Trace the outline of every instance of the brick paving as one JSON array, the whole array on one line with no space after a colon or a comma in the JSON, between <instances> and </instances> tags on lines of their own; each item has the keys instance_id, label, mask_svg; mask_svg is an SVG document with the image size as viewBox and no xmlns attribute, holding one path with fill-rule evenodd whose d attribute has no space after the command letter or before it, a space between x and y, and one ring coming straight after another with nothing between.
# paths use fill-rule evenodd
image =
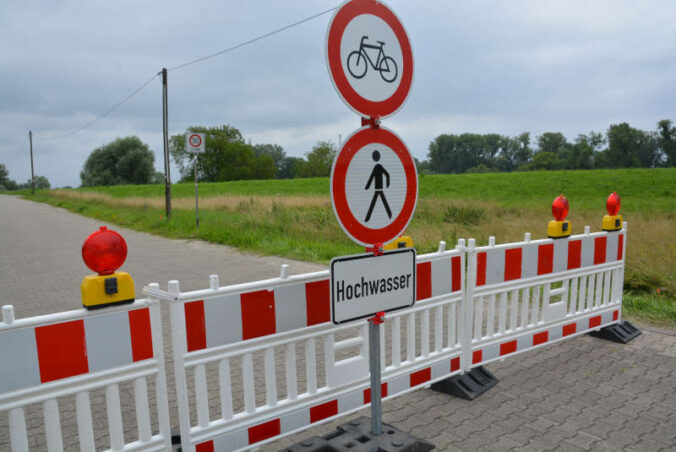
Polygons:
<instances>
[{"instance_id":1,"label":"brick paving","mask_svg":"<svg viewBox=\"0 0 676 452\"><path fill-rule=\"evenodd\" d=\"M631 451L676 450L676 335L672 332L643 329L643 334L626 346L586 336L577 337L534 352L523 354L486 366L501 382L472 403L424 388L383 402L384 421L429 441L439 450L462 451L626 450ZM0 304L15 304L17 318L79 308L79 283L88 272L79 255L83 239L103 223L48 206L0 195ZM283 259L243 254L230 248L191 241L165 239L112 226L123 234L129 245L129 258L123 269L131 273L137 283L137 295L145 282L158 281L165 287L168 279L180 279L183 290L207 287L209 273L219 273L222 285L276 276ZM264 446L260 450L280 450L301 439L330 432L351 418L369 414L367 409ZM35 409L27 412L31 449L45 449L41 410ZM66 450L76 449L77 435L71 406L64 403L62 417ZM92 400L95 425L106 428L105 409L101 405L102 398L95 395ZM0 450L8 450L7 413L0 415ZM320 266L290 261L292 273L315 271ZM169 348L168 317L164 310L165 347ZM106 447L106 434L97 436L97 446ZM173 378L169 367L169 389Z\"/></svg>"}]
</instances>

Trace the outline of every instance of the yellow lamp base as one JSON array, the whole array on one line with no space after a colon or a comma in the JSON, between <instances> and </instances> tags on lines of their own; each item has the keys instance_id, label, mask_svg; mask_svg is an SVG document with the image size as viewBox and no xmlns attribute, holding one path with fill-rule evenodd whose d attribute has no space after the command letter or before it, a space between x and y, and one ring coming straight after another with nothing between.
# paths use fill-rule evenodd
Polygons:
<instances>
[{"instance_id":1,"label":"yellow lamp base","mask_svg":"<svg viewBox=\"0 0 676 452\"><path fill-rule=\"evenodd\" d=\"M553 238L558 238L567 237L571 235L571 228L569 220L559 221L553 220L548 223L547 233L548 237Z\"/></svg>"},{"instance_id":2,"label":"yellow lamp base","mask_svg":"<svg viewBox=\"0 0 676 452\"><path fill-rule=\"evenodd\" d=\"M622 223L623 219L621 215L613 215L615 216L608 215L604 215L602 222L602 229L605 231L614 231L622 229Z\"/></svg>"},{"instance_id":3,"label":"yellow lamp base","mask_svg":"<svg viewBox=\"0 0 676 452\"><path fill-rule=\"evenodd\" d=\"M384 246L383 247L384 250L394 250L402 248L409 248L413 247L413 242L411 236L401 236Z\"/></svg>"},{"instance_id":4,"label":"yellow lamp base","mask_svg":"<svg viewBox=\"0 0 676 452\"><path fill-rule=\"evenodd\" d=\"M130 303L134 301L135 293L134 282L130 275L125 272L116 272L110 275L89 275L84 278L81 285L81 293L83 306L88 309L95 309L116 304Z\"/></svg>"}]
</instances>

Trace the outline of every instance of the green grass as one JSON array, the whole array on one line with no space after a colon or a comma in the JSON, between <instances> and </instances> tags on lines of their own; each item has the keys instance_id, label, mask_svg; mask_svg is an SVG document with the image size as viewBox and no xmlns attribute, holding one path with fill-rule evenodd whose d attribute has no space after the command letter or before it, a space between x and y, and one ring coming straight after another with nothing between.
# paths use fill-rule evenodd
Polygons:
<instances>
[{"instance_id":1,"label":"green grass","mask_svg":"<svg viewBox=\"0 0 676 452\"><path fill-rule=\"evenodd\" d=\"M623 313L633 318L659 326L674 327L676 324L676 298L664 296L658 293L634 292L629 291L624 293L623 302Z\"/></svg>"}]
</instances>

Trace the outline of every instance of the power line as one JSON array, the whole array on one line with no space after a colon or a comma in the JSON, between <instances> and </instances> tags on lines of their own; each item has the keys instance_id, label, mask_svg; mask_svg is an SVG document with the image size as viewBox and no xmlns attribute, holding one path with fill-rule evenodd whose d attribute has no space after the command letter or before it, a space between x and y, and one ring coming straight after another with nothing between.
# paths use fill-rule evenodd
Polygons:
<instances>
[{"instance_id":1,"label":"power line","mask_svg":"<svg viewBox=\"0 0 676 452\"><path fill-rule=\"evenodd\" d=\"M155 74L149 79L133 91L123 99L119 102L93 120L89 122L78 128L64 134L54 137L47 138L43 138L42 141L51 141L63 138L74 134L84 129L89 127L108 115L114 111L128 101L138 93L152 82L159 74Z\"/></svg>"},{"instance_id":2,"label":"power line","mask_svg":"<svg viewBox=\"0 0 676 452\"><path fill-rule=\"evenodd\" d=\"M286 30L304 23L328 13L334 11L338 7L334 7L308 17L296 22L265 34L241 43L217 52L176 66L168 68L169 71L180 69L215 57L240 48L279 33Z\"/></svg>"}]
</instances>

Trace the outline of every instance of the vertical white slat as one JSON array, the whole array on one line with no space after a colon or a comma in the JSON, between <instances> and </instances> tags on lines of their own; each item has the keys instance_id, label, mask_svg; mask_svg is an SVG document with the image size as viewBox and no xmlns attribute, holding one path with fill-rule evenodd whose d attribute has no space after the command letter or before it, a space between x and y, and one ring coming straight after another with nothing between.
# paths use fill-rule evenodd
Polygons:
<instances>
[{"instance_id":1,"label":"vertical white slat","mask_svg":"<svg viewBox=\"0 0 676 452\"><path fill-rule=\"evenodd\" d=\"M595 292L594 307L598 307L601 305L603 286L603 274L599 272L596 276Z\"/></svg>"},{"instance_id":2,"label":"vertical white slat","mask_svg":"<svg viewBox=\"0 0 676 452\"><path fill-rule=\"evenodd\" d=\"M535 325L539 322L540 300L540 285L534 286L533 293L531 315L531 325Z\"/></svg>"},{"instance_id":3,"label":"vertical white slat","mask_svg":"<svg viewBox=\"0 0 676 452\"><path fill-rule=\"evenodd\" d=\"M489 303L486 322L487 323L486 328L486 336L490 337L494 335L495 313L496 294L491 294L489 297Z\"/></svg>"},{"instance_id":4,"label":"vertical white slat","mask_svg":"<svg viewBox=\"0 0 676 452\"><path fill-rule=\"evenodd\" d=\"M393 324L391 329L392 343L392 365L395 367L399 367L401 363L401 316L396 316L393 321Z\"/></svg>"},{"instance_id":5,"label":"vertical white slat","mask_svg":"<svg viewBox=\"0 0 676 452\"><path fill-rule=\"evenodd\" d=\"M29 452L28 445L24 408L15 408L10 410L9 417L10 443L12 452Z\"/></svg>"},{"instance_id":6,"label":"vertical white slat","mask_svg":"<svg viewBox=\"0 0 676 452\"><path fill-rule=\"evenodd\" d=\"M609 271L604 272L604 282L605 280L604 289L604 297L603 304L606 305L610 302L610 298L612 290L611 278L611 274L612 270L607 270Z\"/></svg>"},{"instance_id":7,"label":"vertical white slat","mask_svg":"<svg viewBox=\"0 0 676 452\"><path fill-rule=\"evenodd\" d=\"M253 413L256 409L254 380L253 359L251 353L245 353L242 357L242 367L243 393L246 413Z\"/></svg>"},{"instance_id":8,"label":"vertical white slat","mask_svg":"<svg viewBox=\"0 0 676 452\"><path fill-rule=\"evenodd\" d=\"M582 275L579 279L580 282L579 287L578 312L579 310L581 312L586 310L587 292L587 285L586 287L587 279L587 275Z\"/></svg>"},{"instance_id":9,"label":"vertical white slat","mask_svg":"<svg viewBox=\"0 0 676 452\"><path fill-rule=\"evenodd\" d=\"M206 375L206 368L205 364L197 364L194 369L195 399L198 422L199 427L207 427L209 424L209 416L208 395Z\"/></svg>"},{"instance_id":10,"label":"vertical white slat","mask_svg":"<svg viewBox=\"0 0 676 452\"><path fill-rule=\"evenodd\" d=\"M622 269L618 268L613 271L612 280L613 293L611 302L617 302L622 300L622 286L623 280L622 282L621 275Z\"/></svg>"},{"instance_id":11,"label":"vertical white slat","mask_svg":"<svg viewBox=\"0 0 676 452\"><path fill-rule=\"evenodd\" d=\"M335 386L335 348L334 341L335 343L335 337L333 333L328 333L324 338L324 352L325 370L326 380L327 386L331 388Z\"/></svg>"},{"instance_id":12,"label":"vertical white slat","mask_svg":"<svg viewBox=\"0 0 676 452\"><path fill-rule=\"evenodd\" d=\"M76 406L76 410L80 449L82 452L94 450L95 446L92 421L90 400L88 391L82 391L77 393L75 398Z\"/></svg>"},{"instance_id":13,"label":"vertical white slat","mask_svg":"<svg viewBox=\"0 0 676 452\"><path fill-rule=\"evenodd\" d=\"M521 311L520 328L525 328L528 323L528 313L530 294L530 288L521 289Z\"/></svg>"},{"instance_id":14,"label":"vertical white slat","mask_svg":"<svg viewBox=\"0 0 676 452\"><path fill-rule=\"evenodd\" d=\"M447 312L448 333L447 344L447 348L455 348L457 343L456 334L456 310L457 302L453 302L448 305Z\"/></svg>"},{"instance_id":15,"label":"vertical white slat","mask_svg":"<svg viewBox=\"0 0 676 452\"><path fill-rule=\"evenodd\" d=\"M507 323L506 315L507 313L507 297L508 293L503 291L500 295L499 318L499 322L498 326L500 334L504 333Z\"/></svg>"},{"instance_id":16,"label":"vertical white slat","mask_svg":"<svg viewBox=\"0 0 676 452\"><path fill-rule=\"evenodd\" d=\"M511 300L510 324L510 330L514 331L517 325L518 311L518 290L514 289L510 294Z\"/></svg>"},{"instance_id":17,"label":"vertical white slat","mask_svg":"<svg viewBox=\"0 0 676 452\"><path fill-rule=\"evenodd\" d=\"M381 323L379 330L380 350L380 354L381 374L386 367L386 349L387 349L385 340L386 332L386 327L387 323Z\"/></svg>"},{"instance_id":18,"label":"vertical white slat","mask_svg":"<svg viewBox=\"0 0 676 452\"><path fill-rule=\"evenodd\" d=\"M58 403L56 399L51 399L43 402L44 420L44 425L48 452L63 452L63 446L59 413Z\"/></svg>"},{"instance_id":19,"label":"vertical white slat","mask_svg":"<svg viewBox=\"0 0 676 452\"><path fill-rule=\"evenodd\" d=\"M564 306L568 306L569 298L569 288L570 280L566 279L565 279L563 280L562 281L562 288L563 292L561 295L561 300L564 304Z\"/></svg>"},{"instance_id":20,"label":"vertical white slat","mask_svg":"<svg viewBox=\"0 0 676 452\"><path fill-rule=\"evenodd\" d=\"M571 280L571 287L569 296L570 304L570 308L569 312L574 313L578 311L578 282L580 278L576 277Z\"/></svg>"},{"instance_id":21,"label":"vertical white slat","mask_svg":"<svg viewBox=\"0 0 676 452\"><path fill-rule=\"evenodd\" d=\"M153 356L156 361L156 366L157 372L154 379L155 383L156 406L157 410L159 433L163 438L165 449L171 448L171 428L169 418L168 396L166 385L166 371L164 357L164 353L162 322L159 300L152 299L149 307L150 313L153 352ZM159 285L155 283L148 285L152 288L159 288Z\"/></svg>"},{"instance_id":22,"label":"vertical white slat","mask_svg":"<svg viewBox=\"0 0 676 452\"><path fill-rule=\"evenodd\" d=\"M430 339L430 309L425 309L422 314L421 339L421 352L423 357L427 357L429 355Z\"/></svg>"},{"instance_id":23,"label":"vertical white slat","mask_svg":"<svg viewBox=\"0 0 676 452\"><path fill-rule=\"evenodd\" d=\"M273 407L277 405L277 396L275 360L275 352L273 347L270 347L265 350L265 373L266 395L266 403L269 407Z\"/></svg>"},{"instance_id":24,"label":"vertical white slat","mask_svg":"<svg viewBox=\"0 0 676 452\"><path fill-rule=\"evenodd\" d=\"M139 438L139 441L142 443L150 441L152 435L151 428L149 408L147 385L145 377L139 377L134 382L134 391L136 414Z\"/></svg>"},{"instance_id":25,"label":"vertical white slat","mask_svg":"<svg viewBox=\"0 0 676 452\"><path fill-rule=\"evenodd\" d=\"M288 343L285 352L285 366L286 382L287 398L290 400L296 400L298 395L297 384L296 359L296 354L295 343Z\"/></svg>"},{"instance_id":26,"label":"vertical white slat","mask_svg":"<svg viewBox=\"0 0 676 452\"><path fill-rule=\"evenodd\" d=\"M220 359L218 366L219 382L219 387L222 419L226 420L230 420L233 416L232 393L230 366L229 358Z\"/></svg>"},{"instance_id":27,"label":"vertical white slat","mask_svg":"<svg viewBox=\"0 0 676 452\"><path fill-rule=\"evenodd\" d=\"M436 307L434 316L435 324L435 346L434 348L437 353L441 352L443 345L443 305L439 305L441 306Z\"/></svg>"},{"instance_id":28,"label":"vertical white slat","mask_svg":"<svg viewBox=\"0 0 676 452\"><path fill-rule=\"evenodd\" d=\"M590 274L588 278L587 288L587 292L586 309L590 311L593 307L594 295L594 288L596 279L596 275L594 274Z\"/></svg>"},{"instance_id":29,"label":"vertical white slat","mask_svg":"<svg viewBox=\"0 0 676 452\"><path fill-rule=\"evenodd\" d=\"M411 313L407 315L407 361L411 362L415 359L416 331L415 323L415 313Z\"/></svg>"},{"instance_id":30,"label":"vertical white slat","mask_svg":"<svg viewBox=\"0 0 676 452\"><path fill-rule=\"evenodd\" d=\"M481 339L483 336L483 304L484 298L483 296L479 296L476 301L475 305L474 328L474 339L477 340Z\"/></svg>"},{"instance_id":31,"label":"vertical white slat","mask_svg":"<svg viewBox=\"0 0 676 452\"><path fill-rule=\"evenodd\" d=\"M124 446L124 440L119 393L119 389L117 384L109 384L105 389L106 404L111 448L113 450L121 450Z\"/></svg>"},{"instance_id":32,"label":"vertical white slat","mask_svg":"<svg viewBox=\"0 0 676 452\"><path fill-rule=\"evenodd\" d=\"M315 352L315 338L308 338L305 343L306 376L307 386L307 393L312 394L316 393L317 389L316 365L315 363L316 359Z\"/></svg>"}]
</instances>

